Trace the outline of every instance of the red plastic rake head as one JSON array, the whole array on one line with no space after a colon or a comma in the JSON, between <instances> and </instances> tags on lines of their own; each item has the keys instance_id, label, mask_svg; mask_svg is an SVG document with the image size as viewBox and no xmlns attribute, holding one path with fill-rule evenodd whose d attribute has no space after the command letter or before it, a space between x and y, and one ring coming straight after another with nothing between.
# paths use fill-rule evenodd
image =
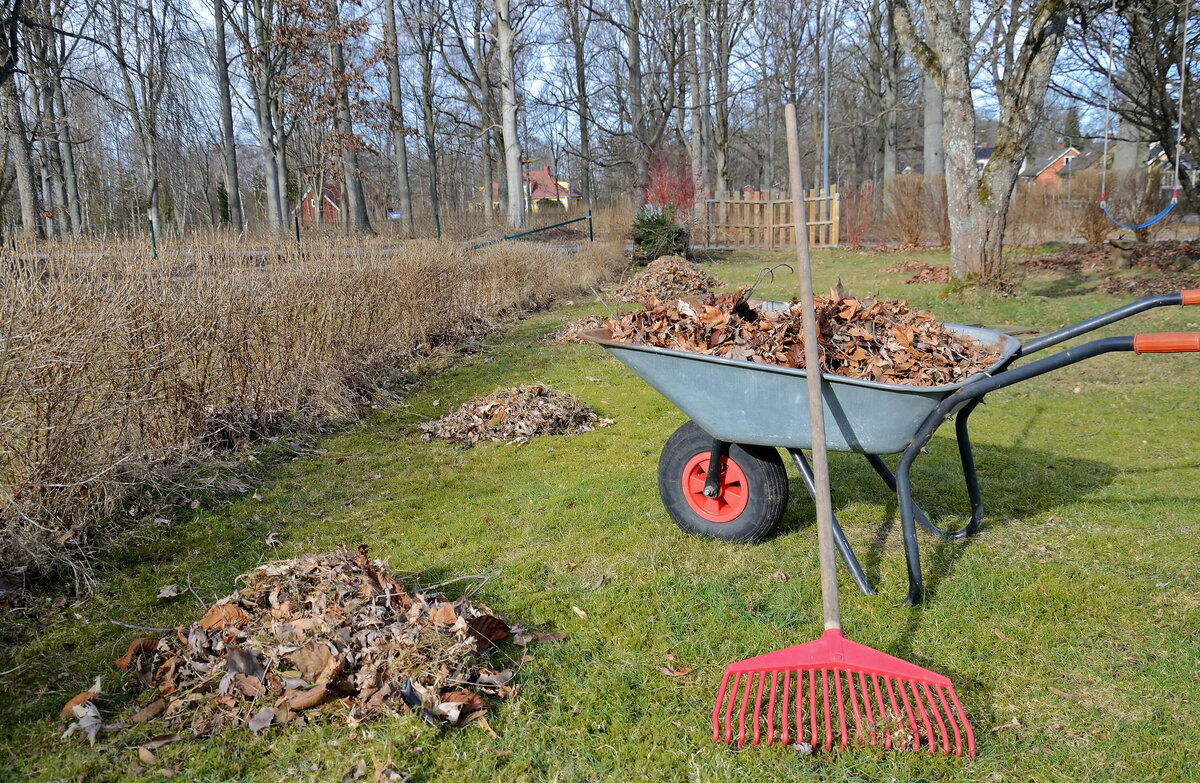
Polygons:
<instances>
[{"instance_id":1,"label":"red plastic rake head","mask_svg":"<svg viewBox=\"0 0 1200 783\"><path fill-rule=\"evenodd\" d=\"M730 664L726 668L712 717L714 741L758 744L764 735L767 746L777 739L783 744L804 743L830 751L836 740L839 746L882 743L884 748L962 754L965 734L967 755L974 756L974 736L949 678L849 640L838 629L830 629L817 640ZM845 703L848 696L854 732L851 738Z\"/></svg>"}]
</instances>

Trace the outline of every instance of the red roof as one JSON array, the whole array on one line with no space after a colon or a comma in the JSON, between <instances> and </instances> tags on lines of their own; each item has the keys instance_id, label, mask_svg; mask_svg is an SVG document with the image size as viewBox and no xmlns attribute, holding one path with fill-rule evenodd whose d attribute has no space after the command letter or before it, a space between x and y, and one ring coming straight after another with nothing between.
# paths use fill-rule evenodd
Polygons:
<instances>
[{"instance_id":1,"label":"red roof","mask_svg":"<svg viewBox=\"0 0 1200 783\"><path fill-rule=\"evenodd\" d=\"M545 166L542 170L523 173L523 186L529 188L528 197L533 200L546 199L560 199L579 198L580 194L572 189L566 188L560 185L558 179L551 172L549 166ZM499 198L499 183L493 180L492 187L493 201Z\"/></svg>"}]
</instances>

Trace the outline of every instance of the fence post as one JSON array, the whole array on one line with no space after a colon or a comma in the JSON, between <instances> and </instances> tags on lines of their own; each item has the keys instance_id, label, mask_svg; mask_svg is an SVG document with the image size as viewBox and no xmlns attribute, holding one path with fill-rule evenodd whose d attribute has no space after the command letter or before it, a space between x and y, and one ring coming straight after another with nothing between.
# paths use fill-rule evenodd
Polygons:
<instances>
[{"instance_id":1,"label":"fence post","mask_svg":"<svg viewBox=\"0 0 1200 783\"><path fill-rule=\"evenodd\" d=\"M298 216L294 216L295 234L296 239L298 246L301 242L300 233L300 226L299 221Z\"/></svg>"},{"instance_id":2,"label":"fence post","mask_svg":"<svg viewBox=\"0 0 1200 783\"><path fill-rule=\"evenodd\" d=\"M436 213L434 214L435 219L436 235L439 241L441 240L442 236L440 221L440 215Z\"/></svg>"},{"instance_id":3,"label":"fence post","mask_svg":"<svg viewBox=\"0 0 1200 783\"><path fill-rule=\"evenodd\" d=\"M830 215L831 244L835 246L840 245L840 195L836 184L831 186L832 196Z\"/></svg>"},{"instance_id":4,"label":"fence post","mask_svg":"<svg viewBox=\"0 0 1200 783\"><path fill-rule=\"evenodd\" d=\"M589 242L594 242L594 230L593 226L592 213L590 209L587 215L589 227Z\"/></svg>"},{"instance_id":5,"label":"fence post","mask_svg":"<svg viewBox=\"0 0 1200 783\"><path fill-rule=\"evenodd\" d=\"M157 260L157 251L155 230L154 225L152 220L148 221L152 243L153 258Z\"/></svg>"}]
</instances>

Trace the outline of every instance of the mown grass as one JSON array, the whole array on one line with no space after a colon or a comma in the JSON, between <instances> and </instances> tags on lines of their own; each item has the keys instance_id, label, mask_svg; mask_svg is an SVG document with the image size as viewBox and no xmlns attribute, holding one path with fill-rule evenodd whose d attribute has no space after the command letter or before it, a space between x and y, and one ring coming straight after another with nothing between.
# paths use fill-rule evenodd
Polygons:
<instances>
[{"instance_id":1,"label":"mown grass","mask_svg":"<svg viewBox=\"0 0 1200 783\"><path fill-rule=\"evenodd\" d=\"M794 475L790 508L778 534L759 545L737 546L688 537L673 526L660 505L653 478L658 452L683 415L597 347L545 345L541 337L566 320L602 308L580 303L514 323L476 353L454 358L400 403L316 443L272 444L244 469L262 500L212 498L107 559L94 599L60 606L48 597L0 619L4 645L0 681L0 770L19 778L100 780L130 776L140 733L105 738L95 746L58 740L62 702L104 674L106 717L133 701L135 689L110 666L133 632L110 625L98 613L156 627L186 622L197 612L187 596L165 603L154 598L158 585L187 580L207 599L231 591L233 576L266 559L364 542L401 572L423 572L428 582L465 574L493 574L477 596L507 619L567 634L565 642L532 647L518 677L520 692L488 717L500 740L474 728L440 733L405 715L350 729L335 714L306 728L253 735L244 729L158 750L187 780L338 780L364 757L369 765L389 758L417 780L1084 780L1191 780L1200 776L1198 535L1200 531L1199 357L1111 355L997 394L971 420L988 515L981 535L964 543L921 536L928 598L917 610L900 606L906 585L894 502L858 456L832 455L835 510L880 594L865 598L842 578L844 623L850 637L951 676L976 730L979 756L970 760L864 750L807 757L778 748L735 751L710 742L708 721L721 669L729 661L816 637L820 628L813 508ZM817 290L842 282L850 291L905 297L948 320L1053 328L1110 308L1120 300L1043 276L1025 281L1022 295L1004 299L970 292L942 298L942 286L905 286L883 271L897 256L817 253ZM578 395L617 424L573 438L540 438L525 446L482 445L469 450L420 442L414 427L466 399L534 379ZM926 511L963 518L967 506L950 431L945 431L916 466L916 493ZM1200 313L1164 308L1102 333L1200 329ZM786 254L724 256L707 266L728 283L747 284L764 264L787 260ZM693 673L671 679L655 670L669 652ZM769 296L790 297L795 284L785 275L759 289ZM270 531L283 533L278 551L263 543Z\"/></svg>"}]
</instances>

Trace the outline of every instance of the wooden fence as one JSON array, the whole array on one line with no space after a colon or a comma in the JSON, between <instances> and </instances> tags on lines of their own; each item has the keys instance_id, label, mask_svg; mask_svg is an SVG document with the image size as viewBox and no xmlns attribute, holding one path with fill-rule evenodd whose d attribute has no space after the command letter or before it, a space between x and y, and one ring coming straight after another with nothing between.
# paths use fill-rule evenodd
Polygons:
<instances>
[{"instance_id":1,"label":"wooden fence","mask_svg":"<svg viewBox=\"0 0 1200 783\"><path fill-rule=\"evenodd\" d=\"M795 240L791 198L781 194L755 191L747 189L719 199L705 199L701 224L692 233L692 245L716 249L771 249L793 247ZM810 245L835 245L839 244L840 200L834 184L827 196L823 189L810 189L805 198Z\"/></svg>"}]
</instances>

